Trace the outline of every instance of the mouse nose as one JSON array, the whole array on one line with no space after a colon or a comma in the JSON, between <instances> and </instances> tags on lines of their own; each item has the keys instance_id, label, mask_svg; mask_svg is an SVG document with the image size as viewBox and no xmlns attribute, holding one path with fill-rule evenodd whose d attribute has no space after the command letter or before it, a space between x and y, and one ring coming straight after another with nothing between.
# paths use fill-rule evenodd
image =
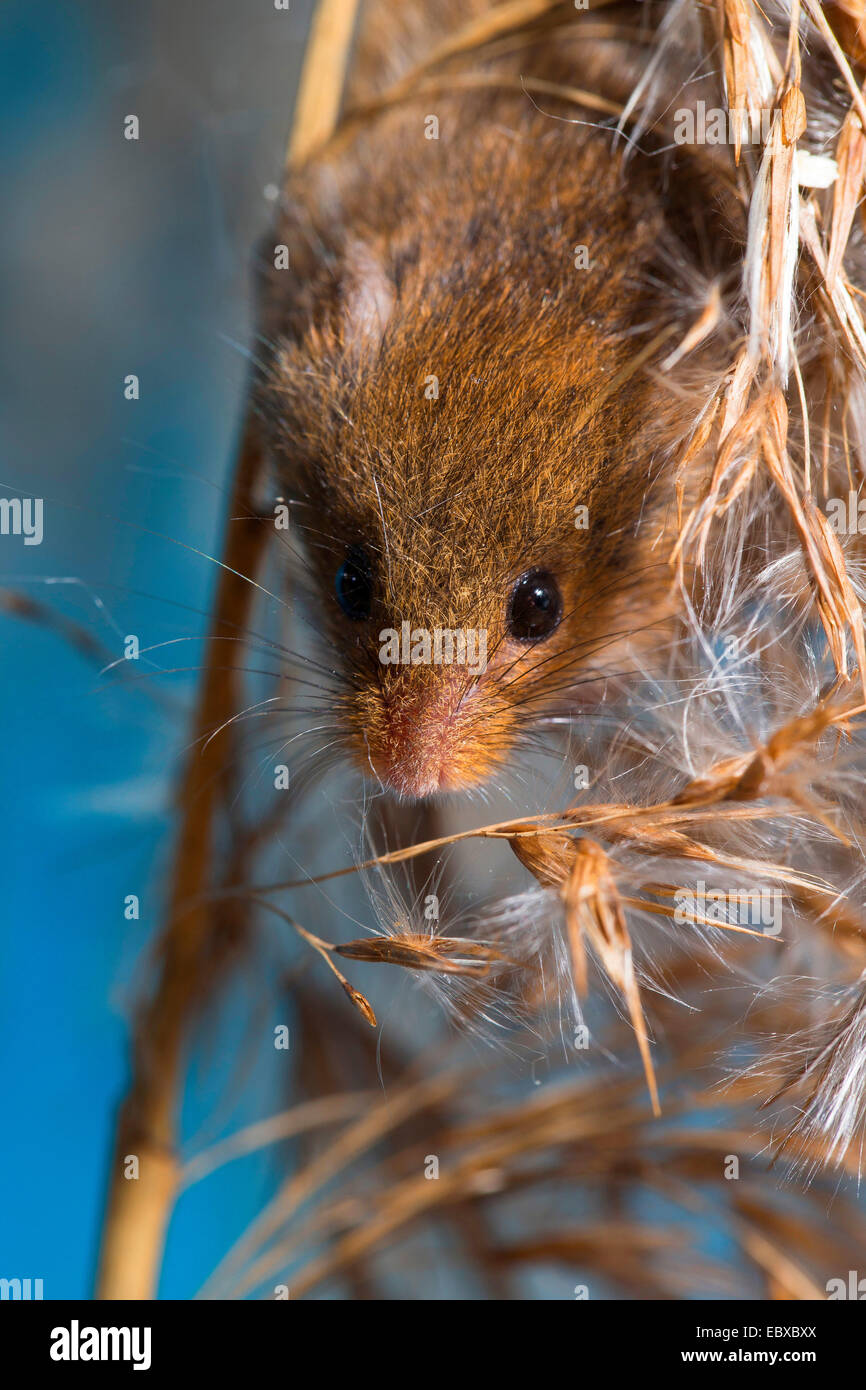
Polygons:
<instances>
[{"instance_id":1,"label":"mouse nose","mask_svg":"<svg viewBox=\"0 0 866 1390\"><path fill-rule=\"evenodd\" d=\"M470 735L472 694L465 681L443 679L430 688L414 689L401 685L385 697L384 716L375 733L368 737L369 763L384 786L404 797L422 799L441 792L464 790L480 781L484 767L478 768L478 752L473 750Z\"/></svg>"},{"instance_id":2,"label":"mouse nose","mask_svg":"<svg viewBox=\"0 0 866 1390\"><path fill-rule=\"evenodd\" d=\"M426 758L408 753L404 757L394 756L372 755L370 761L374 772L385 787L401 796L413 799L422 799L446 790L458 790L459 786L449 786L447 769L442 758Z\"/></svg>"}]
</instances>

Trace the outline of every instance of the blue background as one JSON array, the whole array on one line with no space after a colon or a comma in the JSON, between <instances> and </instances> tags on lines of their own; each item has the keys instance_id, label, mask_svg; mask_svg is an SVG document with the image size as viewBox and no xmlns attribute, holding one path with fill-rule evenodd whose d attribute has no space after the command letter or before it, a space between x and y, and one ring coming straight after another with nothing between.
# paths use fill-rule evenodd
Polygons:
<instances>
[{"instance_id":1,"label":"blue background","mask_svg":"<svg viewBox=\"0 0 866 1390\"><path fill-rule=\"evenodd\" d=\"M23 591L84 624L117 657L125 634L137 633L142 646L202 632L216 567L166 537L218 554L225 481L232 457L249 338L249 248L268 220L267 186L279 178L308 20L308 3L278 13L269 0L39 4L8 0L0 9L0 118L4 194L0 233L0 392L0 495L44 498L44 541L26 548L20 537L0 537L0 583ZM134 966L159 915L161 878L171 837L170 800L194 674L142 679L123 689L48 628L0 616L0 779L4 810L0 1006L3 1022L0 1277L43 1278L46 1298L91 1295L115 1108L127 1081L126 1014ZM271 1171L265 1157L226 1168L181 1200L170 1232L161 1295L189 1297L260 1201ZM193 1135L225 1082L218 1068L200 1083L183 1128ZM266 1075L245 1091L236 1119L266 1114ZM199 645L187 643L152 654L159 666L193 666ZM122 900L131 892L141 897L141 921L125 921ZM125 401L122 380L132 371L141 379L141 400ZM140 116L140 140L123 139L124 116Z\"/></svg>"}]
</instances>

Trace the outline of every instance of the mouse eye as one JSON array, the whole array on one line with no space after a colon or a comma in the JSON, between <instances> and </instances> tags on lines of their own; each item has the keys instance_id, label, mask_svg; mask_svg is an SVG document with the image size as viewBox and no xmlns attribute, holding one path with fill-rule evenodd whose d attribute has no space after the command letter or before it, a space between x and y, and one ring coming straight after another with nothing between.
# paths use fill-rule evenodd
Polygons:
<instances>
[{"instance_id":1,"label":"mouse eye","mask_svg":"<svg viewBox=\"0 0 866 1390\"><path fill-rule=\"evenodd\" d=\"M516 583L510 597L507 612L507 627L510 636L521 641L535 641L548 637L559 624L562 614L562 597L557 583L553 575L543 569L533 569L524 574Z\"/></svg>"},{"instance_id":2,"label":"mouse eye","mask_svg":"<svg viewBox=\"0 0 866 1390\"><path fill-rule=\"evenodd\" d=\"M364 550L358 546L351 546L346 559L337 572L335 583L336 596L345 615L356 622L370 617L372 594L372 572L369 560Z\"/></svg>"}]
</instances>

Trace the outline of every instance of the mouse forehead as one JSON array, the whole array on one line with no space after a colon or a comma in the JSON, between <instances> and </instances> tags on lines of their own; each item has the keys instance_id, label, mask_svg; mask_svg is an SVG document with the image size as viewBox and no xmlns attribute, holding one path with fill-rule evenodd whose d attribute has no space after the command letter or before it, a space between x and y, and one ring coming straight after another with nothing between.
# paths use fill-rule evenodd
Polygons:
<instances>
[{"instance_id":1,"label":"mouse forehead","mask_svg":"<svg viewBox=\"0 0 866 1390\"><path fill-rule=\"evenodd\" d=\"M438 396L426 398L416 389L414 372L387 367L371 370L346 411L318 469L319 492L329 497L347 528L376 534L383 545L388 532L395 557L400 551L435 571L478 565L507 571L525 560L535 563L546 543L558 545L574 533L576 507L592 503L599 510L622 468L630 427L621 404L614 404L582 426L580 416L592 399L594 379L580 383L567 379L559 366L548 374L521 377L515 363L487 364L482 375L442 357Z\"/></svg>"},{"instance_id":2,"label":"mouse forehead","mask_svg":"<svg viewBox=\"0 0 866 1390\"><path fill-rule=\"evenodd\" d=\"M570 563L575 551L603 545L613 506L624 502L630 477L645 479L646 467L630 468L640 450L639 433L652 413L636 388L609 392L609 384L636 349L614 314L594 299L581 302L529 291L519 278L487 269L482 293L460 293L466 286L419 278L389 290L381 259L356 246L349 275L328 317L278 352L270 396L271 418L277 419L289 468L311 503L310 523L331 538L334 550L357 543L367 547L379 568L387 564L395 592L410 596L422 587L446 601L459 602L484 589L496 592L529 567ZM577 507L590 508L593 536L575 537Z\"/></svg>"},{"instance_id":3,"label":"mouse forehead","mask_svg":"<svg viewBox=\"0 0 866 1390\"><path fill-rule=\"evenodd\" d=\"M551 491L547 474L528 458L524 469L502 468L468 457L449 462L443 454L415 452L400 440L387 447L345 450L334 461L341 482L318 491L310 509L313 525L333 539L317 551L321 583L329 587L352 546L363 546L376 578L376 591L388 611L426 625L502 627L508 594L519 577L532 568L551 569L565 591L578 582L590 559L587 532L576 532L571 486L558 480Z\"/></svg>"},{"instance_id":4,"label":"mouse forehead","mask_svg":"<svg viewBox=\"0 0 866 1390\"><path fill-rule=\"evenodd\" d=\"M362 546L368 556L384 601L408 615L424 613L430 620L456 622L499 613L503 592L525 567L526 531L491 508L491 498L465 480L448 490L427 488L419 476L414 480L401 469L397 485L389 466L352 474L351 498L340 496L326 523L333 538L330 568L341 560L341 547ZM323 552L320 558L327 569L329 561Z\"/></svg>"},{"instance_id":5,"label":"mouse forehead","mask_svg":"<svg viewBox=\"0 0 866 1390\"><path fill-rule=\"evenodd\" d=\"M362 545L377 576L377 590L389 610L427 624L496 626L502 621L507 597L516 579L532 567L549 568L566 590L610 560L608 550L623 543L617 516L632 481L646 475L629 465L623 440L632 432L622 400L582 427L574 421L593 399L601 374L567 372L560 363L523 374L513 360L487 360L480 371L448 352L440 352L439 394L426 397L416 364L387 351L363 367L333 407L333 392L326 392L317 404L305 394L307 457L298 491L308 502L305 519L322 585L330 587L351 546ZM589 528L577 515L588 507Z\"/></svg>"},{"instance_id":6,"label":"mouse forehead","mask_svg":"<svg viewBox=\"0 0 866 1390\"><path fill-rule=\"evenodd\" d=\"M392 572L422 566L439 588L482 566L487 577L544 562L544 547L574 539L576 506L589 505L601 531L606 499L624 487L624 460L640 459L639 433L653 414L635 378L627 389L608 389L637 350L635 332L650 316L641 268L656 244L660 225L645 205L612 190L608 145L591 150L579 173L554 147L528 171L515 144L499 142L469 164L463 147L452 173L467 198L456 198L452 186L431 217L428 190L413 177L404 207L383 206L374 181L340 165L342 215L318 239L331 249L323 266L312 244L306 288L275 334L263 405L288 472L287 486L307 494L337 540L390 547ZM519 178L523 196L506 203L482 190L501 187L509 168ZM574 250L592 231L593 275L575 264ZM622 256L622 228L630 228L632 256ZM646 456L636 473L646 478Z\"/></svg>"}]
</instances>

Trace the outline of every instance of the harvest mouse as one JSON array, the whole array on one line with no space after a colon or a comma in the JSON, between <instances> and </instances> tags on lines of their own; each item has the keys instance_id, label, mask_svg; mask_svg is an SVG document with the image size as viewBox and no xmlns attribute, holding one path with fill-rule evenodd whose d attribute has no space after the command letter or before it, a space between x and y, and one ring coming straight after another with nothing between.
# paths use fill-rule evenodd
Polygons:
<instances>
[{"instance_id":1,"label":"harvest mouse","mask_svg":"<svg viewBox=\"0 0 866 1390\"><path fill-rule=\"evenodd\" d=\"M588 49L541 34L519 51L472 64L484 81L449 81L360 115L322 155L287 180L279 222L266 241L260 325L264 359L257 392L270 452L309 566L318 622L337 653L343 685L335 704L342 739L356 763L392 793L412 799L481 786L547 721L590 707L663 645L672 601L668 539L676 520L668 468L694 412L681 391L661 381L658 365L698 311L700 236L683 212L672 162L634 149L591 111L531 100L521 76L528 71L550 83L573 82L576 58L586 65Z\"/></svg>"}]
</instances>

